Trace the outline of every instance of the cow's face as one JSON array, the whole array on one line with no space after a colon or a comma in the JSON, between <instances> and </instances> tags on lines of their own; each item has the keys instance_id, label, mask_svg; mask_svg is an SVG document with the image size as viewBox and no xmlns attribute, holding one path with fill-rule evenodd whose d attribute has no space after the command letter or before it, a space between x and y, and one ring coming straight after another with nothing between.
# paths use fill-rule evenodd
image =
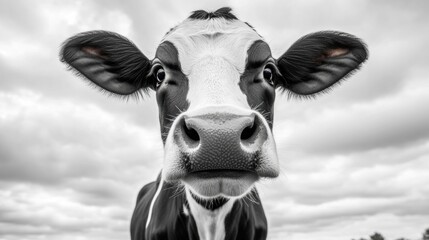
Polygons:
<instances>
[{"instance_id":1,"label":"cow's face","mask_svg":"<svg viewBox=\"0 0 429 240\"><path fill-rule=\"evenodd\" d=\"M271 130L275 95L273 76L277 69L268 46L254 30L246 24L237 20L231 21L220 17L210 20L188 19L168 33L159 47L154 60L153 71L157 81L156 89L160 115L161 129L165 145L165 152L163 176L166 181L181 181L195 193L206 196L226 195L231 196L239 196L246 192L259 177L277 177L279 170L276 149Z\"/></svg>"},{"instance_id":2,"label":"cow's face","mask_svg":"<svg viewBox=\"0 0 429 240\"><path fill-rule=\"evenodd\" d=\"M163 180L183 183L187 191L199 197L214 197L218 196L237 197L242 196L248 192L256 181L262 177L274 178L279 174L279 166L274 139L272 134L273 108L276 87L297 95L310 95L327 89L359 67L367 57L366 47L358 39L345 33L333 32L320 32L305 36L292 45L289 50L278 59L274 59L266 42L247 24L227 13L223 16L192 16L171 30L164 38L157 50L154 60L148 60L131 42L119 35L107 32L90 32L80 34L70 39L65 43L61 52L62 60L97 85L110 92L121 95L127 95L150 89L155 90L159 107L161 131L165 152L163 173Z\"/></svg>"}]
</instances>

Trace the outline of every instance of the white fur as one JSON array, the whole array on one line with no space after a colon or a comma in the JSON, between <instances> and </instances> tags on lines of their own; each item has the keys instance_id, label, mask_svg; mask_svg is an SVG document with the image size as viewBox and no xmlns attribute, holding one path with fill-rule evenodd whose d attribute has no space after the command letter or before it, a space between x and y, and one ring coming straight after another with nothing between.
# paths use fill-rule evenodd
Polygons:
<instances>
[{"instance_id":1,"label":"white fur","mask_svg":"<svg viewBox=\"0 0 429 240\"><path fill-rule=\"evenodd\" d=\"M187 99L190 103L189 112L197 109L201 109L211 105L217 106L222 105L232 106L250 109L245 94L240 90L239 85L240 76L238 71L234 67L234 65L229 62L225 58L218 56L206 56L194 65L194 68L188 78L189 80L189 89Z\"/></svg>"},{"instance_id":2,"label":"white fur","mask_svg":"<svg viewBox=\"0 0 429 240\"><path fill-rule=\"evenodd\" d=\"M151 202L149 210L148 216L145 227L147 229L150 223L153 210L154 204L160 193L163 185L164 180L163 182L162 178L161 180L158 187L156 192Z\"/></svg>"},{"instance_id":3,"label":"white fur","mask_svg":"<svg viewBox=\"0 0 429 240\"><path fill-rule=\"evenodd\" d=\"M231 210L234 203L234 199L231 199L227 202L221 207L213 211L208 210L196 202L194 198L190 194L188 188L186 194L190 209L191 213L195 220L200 240L221 240L225 239L225 219L227 215Z\"/></svg>"},{"instance_id":4,"label":"white fur","mask_svg":"<svg viewBox=\"0 0 429 240\"><path fill-rule=\"evenodd\" d=\"M190 216L188 215L190 214L186 206L184 204L183 206L183 212L186 216Z\"/></svg>"},{"instance_id":5,"label":"white fur","mask_svg":"<svg viewBox=\"0 0 429 240\"><path fill-rule=\"evenodd\" d=\"M238 20L226 20L222 18L216 18L209 20L200 20L188 19L178 25L175 29L165 36L163 40L172 42L179 52L179 58L183 72L187 75L191 74L194 64L198 63L203 58L207 56L219 56L226 59L234 65L240 73L244 73L247 51L253 42L262 38L256 32L243 22Z\"/></svg>"}]
</instances>

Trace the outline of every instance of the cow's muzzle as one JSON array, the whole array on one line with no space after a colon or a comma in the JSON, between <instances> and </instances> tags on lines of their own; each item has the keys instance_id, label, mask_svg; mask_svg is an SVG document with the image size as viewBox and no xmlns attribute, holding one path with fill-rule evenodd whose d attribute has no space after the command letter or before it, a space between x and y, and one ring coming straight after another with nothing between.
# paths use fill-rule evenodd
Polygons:
<instances>
[{"instance_id":1,"label":"cow's muzzle","mask_svg":"<svg viewBox=\"0 0 429 240\"><path fill-rule=\"evenodd\" d=\"M259 163L260 146L267 140L267 131L254 114L247 116L238 115L226 113L213 113L199 116L184 116L180 121L174 134L174 141L182 150L184 165L188 173L204 171L227 170L250 171L255 171Z\"/></svg>"},{"instance_id":2,"label":"cow's muzzle","mask_svg":"<svg viewBox=\"0 0 429 240\"><path fill-rule=\"evenodd\" d=\"M239 195L243 193L261 177L276 177L278 173L278 166L275 145L270 128L261 114L253 111L240 112L226 111L215 109L211 111L197 112L192 114L188 113L181 114L176 120L171 129L166 144L166 154L164 174L166 180L181 180L191 185L199 194L207 196L220 194L231 195Z\"/></svg>"}]
</instances>

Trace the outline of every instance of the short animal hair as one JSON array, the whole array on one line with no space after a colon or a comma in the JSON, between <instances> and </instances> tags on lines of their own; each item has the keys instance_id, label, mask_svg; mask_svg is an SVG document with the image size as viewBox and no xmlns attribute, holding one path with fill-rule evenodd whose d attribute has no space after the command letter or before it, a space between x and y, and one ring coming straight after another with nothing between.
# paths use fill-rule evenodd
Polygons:
<instances>
[{"instance_id":1,"label":"short animal hair","mask_svg":"<svg viewBox=\"0 0 429 240\"><path fill-rule=\"evenodd\" d=\"M229 7L223 7L213 12L207 12L203 10L199 10L193 11L191 15L187 18L192 19L206 20L216 18L223 18L227 20L237 20L237 18L232 12L231 14L232 9Z\"/></svg>"}]
</instances>

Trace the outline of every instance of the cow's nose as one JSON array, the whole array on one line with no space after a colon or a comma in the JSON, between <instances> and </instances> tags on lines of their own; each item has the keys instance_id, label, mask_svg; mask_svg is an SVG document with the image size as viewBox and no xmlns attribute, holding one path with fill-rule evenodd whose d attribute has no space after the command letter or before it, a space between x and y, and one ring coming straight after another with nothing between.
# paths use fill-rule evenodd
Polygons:
<instances>
[{"instance_id":1,"label":"cow's nose","mask_svg":"<svg viewBox=\"0 0 429 240\"><path fill-rule=\"evenodd\" d=\"M256 133L258 124L255 120L255 116L253 113L249 116L241 116L229 114L211 114L209 115L199 116L190 118L185 116L183 123L183 134L185 135L184 139L189 147L195 147L201 140L200 135L204 137L204 141L211 141L217 138L225 138L222 140L237 141L243 144L248 144Z\"/></svg>"},{"instance_id":2,"label":"cow's nose","mask_svg":"<svg viewBox=\"0 0 429 240\"><path fill-rule=\"evenodd\" d=\"M184 115L178 126L179 129L175 131L175 141L181 150L187 157L184 161L185 168L189 172L221 170L237 170L254 171L258 165L260 150L267 137L267 131L258 116L253 113L246 115L238 115L230 113L211 113L203 115L191 116Z\"/></svg>"}]
</instances>

